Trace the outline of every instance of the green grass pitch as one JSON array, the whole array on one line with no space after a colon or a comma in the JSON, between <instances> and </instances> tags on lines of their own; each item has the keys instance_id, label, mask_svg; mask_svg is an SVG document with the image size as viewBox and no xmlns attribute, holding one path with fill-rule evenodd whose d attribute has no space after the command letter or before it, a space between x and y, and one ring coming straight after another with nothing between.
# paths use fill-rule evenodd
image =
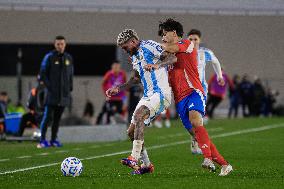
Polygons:
<instances>
[{"instance_id":1,"label":"green grass pitch","mask_svg":"<svg viewBox=\"0 0 284 189\"><path fill-rule=\"evenodd\" d=\"M145 143L148 148L148 153L152 162L155 166L155 172L152 174L130 176L130 169L124 166L120 165L120 159L128 156L132 146L129 141L123 141L107 143L102 143L66 144L61 148L37 149L35 143L25 142L21 143L15 142L0 142L0 189L13 188L26 188L28 189L39 188L43 189L48 188L54 189L59 188L90 188L94 189L107 188L122 189L131 188L169 188L173 189L178 188L196 189L200 188L221 189L226 188L235 189L247 188L251 189L260 188L269 188L273 189L284 188L284 118L253 118L249 119L213 120L206 126L210 135L219 150L229 162L233 165L234 171L226 177L219 177L220 168L216 173L211 173L201 168L202 156L191 154L189 144L189 137L179 121L172 121L172 127L168 129L147 128L145 135ZM80 177L64 177L60 170L60 164L64 158L74 156L82 159L84 169ZM9 171L16 171L12 173Z\"/></svg>"}]
</instances>

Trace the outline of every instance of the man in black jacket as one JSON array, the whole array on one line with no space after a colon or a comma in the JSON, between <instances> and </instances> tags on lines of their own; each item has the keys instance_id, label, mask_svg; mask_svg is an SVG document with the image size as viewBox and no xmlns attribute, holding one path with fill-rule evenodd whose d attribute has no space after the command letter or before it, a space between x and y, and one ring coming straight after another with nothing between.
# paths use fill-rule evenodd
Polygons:
<instances>
[{"instance_id":1,"label":"man in black jacket","mask_svg":"<svg viewBox=\"0 0 284 189\"><path fill-rule=\"evenodd\" d=\"M57 136L59 125L60 119L65 107L70 105L71 101L71 93L73 86L73 61L71 55L65 52L66 42L65 38L62 36L57 36L54 43L55 49L47 54L44 58L41 65L40 74L40 80L43 82L47 89L47 99L45 107L44 115L40 125L41 131L41 140L37 147L39 148L43 148L51 146L57 147L61 147L63 145L57 140ZM49 144L46 138L46 132L48 126L52 121L52 127L51 140Z\"/></svg>"}]
</instances>

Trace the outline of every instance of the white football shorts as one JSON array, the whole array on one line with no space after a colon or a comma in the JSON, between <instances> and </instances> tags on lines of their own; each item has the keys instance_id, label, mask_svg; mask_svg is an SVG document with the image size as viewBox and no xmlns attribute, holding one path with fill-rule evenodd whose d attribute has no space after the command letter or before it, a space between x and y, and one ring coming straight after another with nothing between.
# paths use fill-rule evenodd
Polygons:
<instances>
[{"instance_id":1,"label":"white football shorts","mask_svg":"<svg viewBox=\"0 0 284 189\"><path fill-rule=\"evenodd\" d=\"M149 97L142 97L136 107L134 112L132 116L131 123L134 124L135 124L134 117L135 114L138 109L143 105L149 108L150 112L150 117L143 122L147 125L149 125L150 121L152 120L162 112L170 106L171 102L171 94L167 94L155 93Z\"/></svg>"}]
</instances>

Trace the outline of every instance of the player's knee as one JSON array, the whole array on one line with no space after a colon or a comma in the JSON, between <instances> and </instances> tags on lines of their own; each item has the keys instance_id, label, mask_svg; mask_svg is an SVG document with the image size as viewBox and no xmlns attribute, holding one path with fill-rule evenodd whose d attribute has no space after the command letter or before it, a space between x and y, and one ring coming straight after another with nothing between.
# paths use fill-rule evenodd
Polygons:
<instances>
[{"instance_id":1,"label":"player's knee","mask_svg":"<svg viewBox=\"0 0 284 189\"><path fill-rule=\"evenodd\" d=\"M134 116L134 119L136 123L139 122L141 122L148 118L150 115L150 110L145 106L141 106L136 112Z\"/></svg>"},{"instance_id":2,"label":"player's knee","mask_svg":"<svg viewBox=\"0 0 284 189\"><path fill-rule=\"evenodd\" d=\"M200 126L202 126L203 125L202 120L202 118L199 112L195 111L190 111L189 114L189 119L191 123L194 128Z\"/></svg>"}]
</instances>

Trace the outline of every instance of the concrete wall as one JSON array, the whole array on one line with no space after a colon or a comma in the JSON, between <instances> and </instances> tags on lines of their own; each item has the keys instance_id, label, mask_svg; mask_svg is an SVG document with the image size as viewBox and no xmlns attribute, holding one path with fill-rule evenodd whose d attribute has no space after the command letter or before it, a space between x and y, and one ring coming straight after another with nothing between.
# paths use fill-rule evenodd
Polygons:
<instances>
[{"instance_id":1,"label":"concrete wall","mask_svg":"<svg viewBox=\"0 0 284 189\"><path fill-rule=\"evenodd\" d=\"M109 43L115 43L117 35L123 28L135 28L143 39L149 39L160 40L157 36L157 26L159 21L168 17L174 17L183 23L186 31L192 28L199 28L203 33L203 40L209 48L212 48L227 72L230 74L242 74L246 73L250 74L252 78L256 75L260 77L273 88L280 90L281 95L280 99L283 103L284 85L284 66L283 62L284 58L284 16L228 16L177 14L172 15L160 14L93 13L57 12L44 12L4 11L0 11L0 42L20 42L27 43L50 42L56 34L64 34L70 43L94 43L98 44ZM93 83L94 90L93 96L101 102L103 98L99 89L99 79L94 78ZM78 101L82 101L83 96L74 96ZM213 68L208 68L207 76L212 72ZM74 89L81 92L82 87L80 83L78 89ZM3 81L0 88L3 89ZM77 79L79 83L82 79Z\"/></svg>"}]
</instances>

